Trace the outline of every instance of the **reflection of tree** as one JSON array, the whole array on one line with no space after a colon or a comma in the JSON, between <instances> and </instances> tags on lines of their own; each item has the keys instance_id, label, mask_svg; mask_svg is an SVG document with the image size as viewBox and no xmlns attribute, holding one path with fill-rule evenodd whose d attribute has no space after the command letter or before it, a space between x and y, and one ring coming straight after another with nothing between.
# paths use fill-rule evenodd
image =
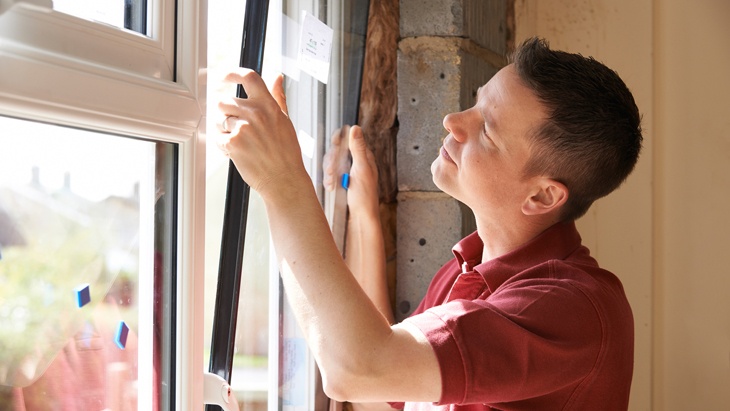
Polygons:
<instances>
[{"instance_id":1,"label":"reflection of tree","mask_svg":"<svg viewBox=\"0 0 730 411\"><path fill-rule=\"evenodd\" d=\"M0 187L0 205L24 239L24 244L3 245L3 257L0 261L0 385L26 386L39 377L72 337L82 331L93 320L107 322L110 330L119 319L115 315L98 316L92 312L106 309L102 305L104 300L136 308L136 302L132 304L136 290L138 248L136 240L139 227L139 206L135 199L108 199L99 203L91 203L65 190L52 194L33 188L14 190ZM91 304L82 308L76 306L74 288L83 283L90 283ZM132 312L130 326L136 329L136 312ZM5 231L4 225L0 225L0 231ZM115 292L108 294L113 285Z\"/></svg>"},{"instance_id":2,"label":"reflection of tree","mask_svg":"<svg viewBox=\"0 0 730 411\"><path fill-rule=\"evenodd\" d=\"M25 248L14 247L6 250L1 269L3 285L0 291L0 336L0 383L7 385L27 385L44 370L55 354L82 325L84 320L84 312L75 308L73 289L79 284L94 279L105 277L103 259L98 250L89 249L88 244L98 244L87 230L79 230L67 236L67 241L57 247L50 247L42 241L33 241ZM100 299L99 291L92 288L92 301Z\"/></svg>"}]
</instances>

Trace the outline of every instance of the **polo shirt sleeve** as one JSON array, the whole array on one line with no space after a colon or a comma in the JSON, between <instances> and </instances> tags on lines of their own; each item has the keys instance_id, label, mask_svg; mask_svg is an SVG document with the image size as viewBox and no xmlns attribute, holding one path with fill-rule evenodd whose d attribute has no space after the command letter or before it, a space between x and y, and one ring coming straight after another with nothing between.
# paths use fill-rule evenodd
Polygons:
<instances>
[{"instance_id":1,"label":"polo shirt sleeve","mask_svg":"<svg viewBox=\"0 0 730 411\"><path fill-rule=\"evenodd\" d=\"M438 404L457 404L509 402L548 394L573 384L588 375L596 362L603 343L603 336L600 315L589 297L569 280L541 278L518 281L504 285L485 300L454 300L427 310L406 320L417 326L431 343L440 365L442 380L442 396Z\"/></svg>"}]
</instances>

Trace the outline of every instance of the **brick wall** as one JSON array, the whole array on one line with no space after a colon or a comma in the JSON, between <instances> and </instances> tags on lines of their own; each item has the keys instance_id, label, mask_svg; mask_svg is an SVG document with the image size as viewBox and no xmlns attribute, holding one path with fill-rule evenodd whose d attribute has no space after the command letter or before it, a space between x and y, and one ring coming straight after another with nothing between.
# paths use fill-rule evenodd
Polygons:
<instances>
[{"instance_id":1,"label":"brick wall","mask_svg":"<svg viewBox=\"0 0 730 411\"><path fill-rule=\"evenodd\" d=\"M444 262L452 257L451 246L475 228L471 212L455 200L438 190L431 180L430 165L437 155L443 139L447 133L442 125L443 117L449 113L462 110L473 105L477 88L487 82L506 62L505 53L514 46L513 0L400 0L400 37L397 59L398 119L400 125L397 137L397 177L398 181L397 230L397 282L394 308L397 321L403 319L415 309L422 297L433 275Z\"/></svg>"}]
</instances>

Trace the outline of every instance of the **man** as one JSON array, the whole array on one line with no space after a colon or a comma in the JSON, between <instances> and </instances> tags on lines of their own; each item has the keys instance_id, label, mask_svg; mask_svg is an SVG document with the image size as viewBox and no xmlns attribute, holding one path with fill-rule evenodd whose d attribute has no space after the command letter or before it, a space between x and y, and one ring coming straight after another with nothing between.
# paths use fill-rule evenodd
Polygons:
<instances>
[{"instance_id":1,"label":"man","mask_svg":"<svg viewBox=\"0 0 730 411\"><path fill-rule=\"evenodd\" d=\"M281 78L273 85L273 99L258 76L245 70L230 74L229 80L243 84L250 99L221 102L225 140L221 145L251 187L260 193L266 205L270 226L288 297L322 373L326 393L334 399L365 403L403 401L407 410L449 409L454 410L621 410L627 408L633 363L633 316L618 278L599 267L582 243L573 223L596 200L620 186L637 162L642 140L639 113L631 94L617 74L596 61L577 55L550 50L544 41L532 38L519 47L511 62L478 91L476 105L462 112L448 115L443 122L448 134L431 168L435 185L474 210L478 230L454 246L455 257L436 274L427 294L412 318L391 326L377 277L383 276L378 257L382 242L377 230L376 172L358 127L349 133L353 164L348 202L352 216L348 242L352 239L361 256L348 267L339 256L317 198L303 166L294 130L288 119ZM374 254L376 264L367 263Z\"/></svg>"}]
</instances>

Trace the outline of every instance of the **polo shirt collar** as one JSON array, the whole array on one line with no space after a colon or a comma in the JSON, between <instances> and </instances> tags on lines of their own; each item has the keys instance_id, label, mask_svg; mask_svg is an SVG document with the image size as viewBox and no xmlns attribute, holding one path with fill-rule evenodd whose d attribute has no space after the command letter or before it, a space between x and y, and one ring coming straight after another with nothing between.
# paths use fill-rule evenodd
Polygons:
<instances>
[{"instance_id":1,"label":"polo shirt collar","mask_svg":"<svg viewBox=\"0 0 730 411\"><path fill-rule=\"evenodd\" d=\"M452 250L463 272L476 271L483 277L491 292L515 274L550 260L563 260L571 254L581 246L581 238L573 221L568 221L555 224L522 246L502 256L483 263L480 262L483 249L483 243L476 231L463 239L454 246Z\"/></svg>"}]
</instances>

